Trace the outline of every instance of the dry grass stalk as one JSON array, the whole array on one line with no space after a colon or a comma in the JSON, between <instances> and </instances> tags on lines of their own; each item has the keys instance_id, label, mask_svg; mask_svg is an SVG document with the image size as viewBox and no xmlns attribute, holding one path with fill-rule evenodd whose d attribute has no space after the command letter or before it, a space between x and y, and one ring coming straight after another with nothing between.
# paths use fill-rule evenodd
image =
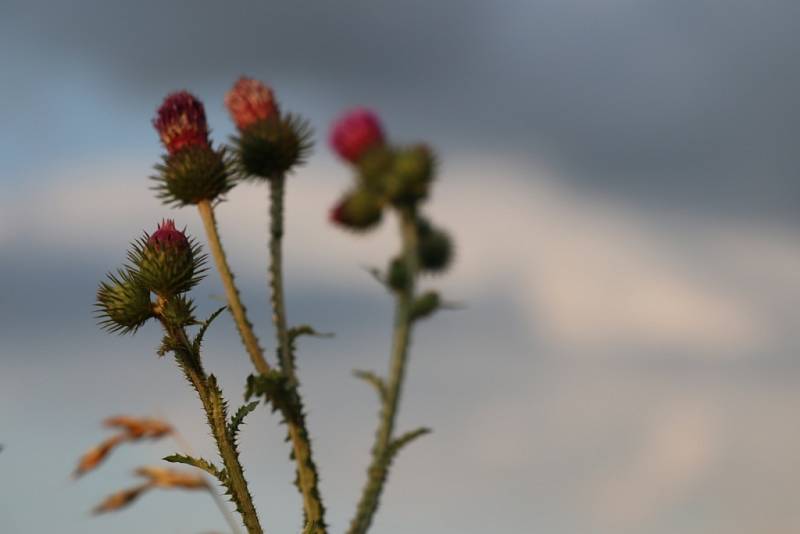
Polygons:
<instances>
[{"instance_id":1,"label":"dry grass stalk","mask_svg":"<svg viewBox=\"0 0 800 534\"><path fill-rule=\"evenodd\" d=\"M209 489L206 480L201 474L160 467L148 466L137 468L135 474L149 479L149 483L159 488L170 489L174 488L191 490L196 489Z\"/></svg>"},{"instance_id":2,"label":"dry grass stalk","mask_svg":"<svg viewBox=\"0 0 800 534\"><path fill-rule=\"evenodd\" d=\"M116 446L128 439L127 433L121 433L113 436L100 443L100 444L88 450L80 459L78 465L73 474L73 478L78 478L87 472L96 468L110 453Z\"/></svg>"},{"instance_id":3,"label":"dry grass stalk","mask_svg":"<svg viewBox=\"0 0 800 534\"><path fill-rule=\"evenodd\" d=\"M149 482L144 484L117 492L109 496L102 502L92 510L92 514L101 514L120 510L128 506L146 491L153 487Z\"/></svg>"},{"instance_id":4,"label":"dry grass stalk","mask_svg":"<svg viewBox=\"0 0 800 534\"><path fill-rule=\"evenodd\" d=\"M157 439L165 436L171 433L174 429L167 423L158 419L148 418L135 418L127 416L116 416L108 418L104 422L104 426L112 428L121 428L127 433L132 440L143 439Z\"/></svg>"}]
</instances>

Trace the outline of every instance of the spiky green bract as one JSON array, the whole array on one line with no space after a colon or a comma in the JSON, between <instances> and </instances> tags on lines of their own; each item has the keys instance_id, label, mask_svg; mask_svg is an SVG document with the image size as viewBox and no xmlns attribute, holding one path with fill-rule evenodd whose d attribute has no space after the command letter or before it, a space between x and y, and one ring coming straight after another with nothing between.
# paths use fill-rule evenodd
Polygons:
<instances>
[{"instance_id":1,"label":"spiky green bract","mask_svg":"<svg viewBox=\"0 0 800 534\"><path fill-rule=\"evenodd\" d=\"M176 295L165 302L160 312L162 317L177 327L184 328L193 325L198 324L194 316L195 307L192 300L183 295Z\"/></svg>"},{"instance_id":2,"label":"spiky green bract","mask_svg":"<svg viewBox=\"0 0 800 534\"><path fill-rule=\"evenodd\" d=\"M453 247L450 239L446 232L433 226L430 222L425 219L420 218L417 225L418 239L418 256L421 270L433 273L439 273L445 271L450 264L453 254Z\"/></svg>"},{"instance_id":3,"label":"spiky green bract","mask_svg":"<svg viewBox=\"0 0 800 534\"><path fill-rule=\"evenodd\" d=\"M165 298L189 291L193 287L203 279L205 270L206 255L202 253L202 248L194 239L188 238L188 247L158 246L152 243L148 243L150 236L146 234L132 245L127 254L138 282L147 289Z\"/></svg>"},{"instance_id":4,"label":"spiky green bract","mask_svg":"<svg viewBox=\"0 0 800 534\"><path fill-rule=\"evenodd\" d=\"M192 205L204 200L214 200L228 192L233 186L231 164L224 148L217 150L202 146L189 146L173 154L163 156L163 163L155 166L158 175L150 177L157 182L155 189L158 197L166 204L179 206Z\"/></svg>"},{"instance_id":5,"label":"spiky green bract","mask_svg":"<svg viewBox=\"0 0 800 534\"><path fill-rule=\"evenodd\" d=\"M237 154L239 173L245 179L270 180L283 175L294 166L304 163L312 145L311 138L312 132L308 122L296 116L289 114L282 116L275 116L256 122L232 138Z\"/></svg>"},{"instance_id":6,"label":"spiky green bract","mask_svg":"<svg viewBox=\"0 0 800 534\"><path fill-rule=\"evenodd\" d=\"M363 187L359 187L345 195L334 207L330 214L330 219L334 222L346 228L356 231L366 231L377 225L380 221L382 217L382 203L381 198Z\"/></svg>"},{"instance_id":7,"label":"spiky green bract","mask_svg":"<svg viewBox=\"0 0 800 534\"><path fill-rule=\"evenodd\" d=\"M112 273L107 274L108 280L100 283L96 298L97 317L102 328L110 332L122 334L134 333L149 319L154 317L152 304L149 290L138 281L134 273L129 270L119 269L116 274Z\"/></svg>"},{"instance_id":8,"label":"spiky green bract","mask_svg":"<svg viewBox=\"0 0 800 534\"><path fill-rule=\"evenodd\" d=\"M392 203L397 206L412 206L427 197L434 176L435 166L435 159L432 151L427 145L419 144L407 148L403 148L396 151L391 168L386 175L385 188L387 196Z\"/></svg>"}]
</instances>

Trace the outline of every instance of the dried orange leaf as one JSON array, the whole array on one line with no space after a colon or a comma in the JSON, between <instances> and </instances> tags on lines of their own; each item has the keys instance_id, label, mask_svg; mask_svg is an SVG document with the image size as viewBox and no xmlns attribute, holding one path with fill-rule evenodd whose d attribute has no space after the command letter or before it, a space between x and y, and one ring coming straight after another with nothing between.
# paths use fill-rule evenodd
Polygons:
<instances>
[{"instance_id":1,"label":"dried orange leaf","mask_svg":"<svg viewBox=\"0 0 800 534\"><path fill-rule=\"evenodd\" d=\"M72 476L76 478L95 468L110 454L114 447L128 439L127 434L121 433L107 439L98 445L88 450L80 459L77 467Z\"/></svg>"},{"instance_id":2,"label":"dried orange leaf","mask_svg":"<svg viewBox=\"0 0 800 534\"><path fill-rule=\"evenodd\" d=\"M146 466L138 468L135 472L138 475L148 478L150 484L162 488L197 489L207 489L208 485L204 477L198 473L189 472L160 467Z\"/></svg>"},{"instance_id":3,"label":"dried orange leaf","mask_svg":"<svg viewBox=\"0 0 800 534\"><path fill-rule=\"evenodd\" d=\"M151 484L147 483L135 487L120 491L109 496L102 502L92 510L92 514L100 514L119 510L129 505L147 490L151 488Z\"/></svg>"},{"instance_id":4,"label":"dried orange leaf","mask_svg":"<svg viewBox=\"0 0 800 534\"><path fill-rule=\"evenodd\" d=\"M127 432L130 438L134 440L146 438L153 439L160 438L172 432L172 427L167 422L152 418L137 418L126 416L116 416L108 418L104 421L104 425L108 427L121 428Z\"/></svg>"}]
</instances>

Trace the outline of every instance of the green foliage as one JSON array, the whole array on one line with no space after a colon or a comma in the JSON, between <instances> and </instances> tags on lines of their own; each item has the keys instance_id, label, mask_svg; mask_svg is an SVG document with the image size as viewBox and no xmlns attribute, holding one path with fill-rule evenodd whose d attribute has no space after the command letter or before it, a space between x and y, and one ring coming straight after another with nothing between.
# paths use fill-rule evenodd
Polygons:
<instances>
[{"instance_id":1,"label":"green foliage","mask_svg":"<svg viewBox=\"0 0 800 534\"><path fill-rule=\"evenodd\" d=\"M223 306L211 314L206 320L202 322L200 327L192 342L192 348L195 352L199 352L206 332L209 327L216 318L229 307L227 306Z\"/></svg>"},{"instance_id":2,"label":"green foliage","mask_svg":"<svg viewBox=\"0 0 800 534\"><path fill-rule=\"evenodd\" d=\"M219 468L211 462L202 458L197 458L190 456L176 453L163 458L166 462L185 464L201 469L217 479L225 486L229 483L228 477L225 469L221 469Z\"/></svg>"},{"instance_id":3,"label":"green foliage","mask_svg":"<svg viewBox=\"0 0 800 534\"><path fill-rule=\"evenodd\" d=\"M228 192L235 184L231 177L231 163L224 148L216 151L208 147L195 146L182 149L174 154L163 156L163 163L155 166L158 175L150 177L157 183L154 187L157 197L167 204L178 206L192 205L204 200L214 200Z\"/></svg>"},{"instance_id":4,"label":"green foliage","mask_svg":"<svg viewBox=\"0 0 800 534\"><path fill-rule=\"evenodd\" d=\"M110 332L122 334L134 333L148 320L154 316L150 293L147 288L140 284L134 273L128 269L119 269L116 275L110 272L107 276L108 280L101 282L96 295L96 315L102 328Z\"/></svg>"},{"instance_id":5,"label":"green foliage","mask_svg":"<svg viewBox=\"0 0 800 534\"><path fill-rule=\"evenodd\" d=\"M391 441L387 451L389 461L405 446L419 437L432 432L431 428L423 427L405 433Z\"/></svg>"},{"instance_id":6,"label":"green foliage","mask_svg":"<svg viewBox=\"0 0 800 534\"><path fill-rule=\"evenodd\" d=\"M397 257L391 260L385 281L391 290L398 291L402 291L408 286L411 281L409 270L403 258Z\"/></svg>"},{"instance_id":7,"label":"green foliage","mask_svg":"<svg viewBox=\"0 0 800 534\"><path fill-rule=\"evenodd\" d=\"M416 298L411 307L409 314L409 318L413 321L425 318L431 315L441 307L441 300L437 292L429 291Z\"/></svg>"},{"instance_id":8,"label":"green foliage","mask_svg":"<svg viewBox=\"0 0 800 534\"><path fill-rule=\"evenodd\" d=\"M276 116L257 122L232 139L238 156L238 172L243 179L271 179L283 175L294 166L304 163L312 147L311 138L312 133L308 122L294 115L288 114L281 117Z\"/></svg>"},{"instance_id":9,"label":"green foliage","mask_svg":"<svg viewBox=\"0 0 800 534\"><path fill-rule=\"evenodd\" d=\"M304 324L289 328L288 333L289 341L293 344L298 337L305 336L324 338L328 338L333 337L333 333L319 332L309 325Z\"/></svg>"},{"instance_id":10,"label":"green foliage","mask_svg":"<svg viewBox=\"0 0 800 534\"><path fill-rule=\"evenodd\" d=\"M353 372L355 377L365 381L376 389L382 404L385 404L387 400L388 390L385 381L375 373L370 371L357 370Z\"/></svg>"},{"instance_id":11,"label":"green foliage","mask_svg":"<svg viewBox=\"0 0 800 534\"><path fill-rule=\"evenodd\" d=\"M240 427L243 423L245 417L255 409L259 405L258 400L244 405L238 409L232 418L228 426L228 433L235 439L238 433Z\"/></svg>"},{"instance_id":12,"label":"green foliage","mask_svg":"<svg viewBox=\"0 0 800 534\"><path fill-rule=\"evenodd\" d=\"M245 400L252 398L259 398L263 397L272 407L273 411L278 411L288 420L296 420L298 411L293 393L286 375L280 371L274 369L267 373L256 375L249 375L246 382L245 391Z\"/></svg>"}]
</instances>

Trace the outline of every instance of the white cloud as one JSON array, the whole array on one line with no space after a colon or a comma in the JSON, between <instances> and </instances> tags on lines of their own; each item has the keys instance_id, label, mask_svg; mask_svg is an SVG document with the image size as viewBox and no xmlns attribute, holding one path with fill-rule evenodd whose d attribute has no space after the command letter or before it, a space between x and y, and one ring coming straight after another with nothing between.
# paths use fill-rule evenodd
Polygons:
<instances>
[{"instance_id":1,"label":"white cloud","mask_svg":"<svg viewBox=\"0 0 800 534\"><path fill-rule=\"evenodd\" d=\"M457 236L457 263L451 275L440 281L458 300L470 300L499 291L527 310L535 336L547 344L590 352L612 352L625 347L641 349L676 349L699 354L741 353L763 348L771 338L779 338L771 301L740 289L742 280L761 279L764 291L782 295L787 287L800 288L800 249L791 233L775 234L771 229L731 223L721 228L706 229L703 220L682 220L679 231L667 219L652 217L625 205L574 191L554 180L553 173L519 162L473 157L448 160L432 209L433 217ZM66 246L85 254L118 250L121 258L125 244L167 214L199 236L201 230L196 213L190 207L173 212L158 204L147 187L147 166L121 161L76 167L50 187L39 189L28 197L15 199L5 209L5 243L15 235L36 241L38 246ZM326 163L305 169L289 179L287 260L291 279L304 283L359 288L369 287L359 265L382 265L395 243L392 225L384 224L376 234L359 237L331 228L326 219L329 207L348 183L347 169ZM222 234L238 275L261 278L266 257L266 187L247 185L235 189L218 211ZM761 261L740 261L752 245L768 252ZM22 216L31 213L48 213L47 217ZM691 246L702 252L692 256Z\"/></svg>"}]
</instances>

